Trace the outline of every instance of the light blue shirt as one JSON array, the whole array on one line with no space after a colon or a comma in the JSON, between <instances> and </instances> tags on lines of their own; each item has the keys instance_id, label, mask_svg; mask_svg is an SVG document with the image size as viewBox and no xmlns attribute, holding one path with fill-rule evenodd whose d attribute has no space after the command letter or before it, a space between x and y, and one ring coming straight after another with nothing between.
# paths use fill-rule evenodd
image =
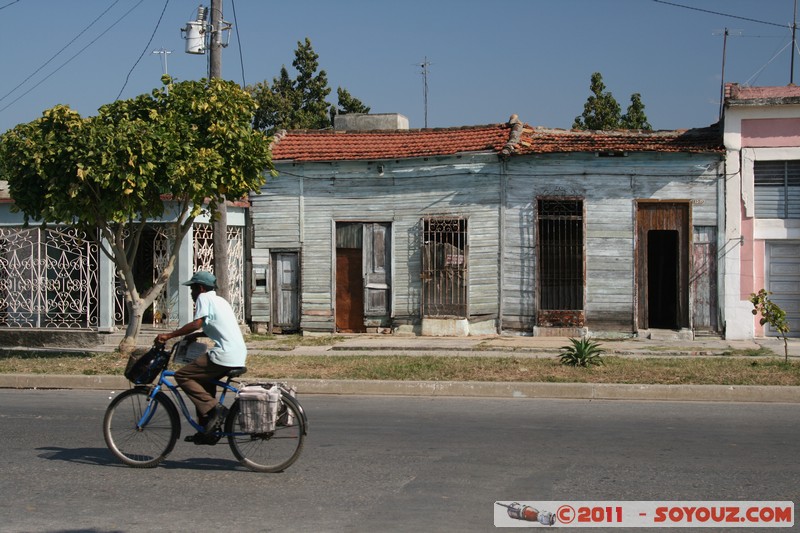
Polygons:
<instances>
[{"instance_id":1,"label":"light blue shirt","mask_svg":"<svg viewBox=\"0 0 800 533\"><path fill-rule=\"evenodd\" d=\"M202 329L206 336L213 340L216 345L209 350L209 359L216 364L229 367L244 366L247 354L247 349L236 317L229 303L224 299L218 296L215 291L210 291L199 294L195 303L195 314L194 319L203 318Z\"/></svg>"}]
</instances>

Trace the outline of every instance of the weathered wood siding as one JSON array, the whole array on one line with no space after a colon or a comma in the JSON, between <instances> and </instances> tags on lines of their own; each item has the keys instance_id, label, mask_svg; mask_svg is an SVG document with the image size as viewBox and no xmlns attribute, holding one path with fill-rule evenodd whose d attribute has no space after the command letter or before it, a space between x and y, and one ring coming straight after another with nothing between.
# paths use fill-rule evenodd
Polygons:
<instances>
[{"instance_id":1,"label":"weathered wood siding","mask_svg":"<svg viewBox=\"0 0 800 533\"><path fill-rule=\"evenodd\" d=\"M631 331L633 325L635 292L634 263L634 212L636 199L692 199L692 223L705 226L717 226L717 170L718 156L677 154L637 154L616 158L600 158L592 154L555 154L513 159L507 164L503 284L503 327L526 329L534 324L536 300L536 224L535 201L538 196L575 196L584 198L585 256L585 309L586 325L591 330Z\"/></svg>"},{"instance_id":2,"label":"weathered wood siding","mask_svg":"<svg viewBox=\"0 0 800 533\"><path fill-rule=\"evenodd\" d=\"M288 175L277 178L269 178L266 186L262 188L261 194L251 195L250 223L252 227L253 247L251 254L253 265L268 269L264 274L265 285L253 285L250 302L251 308L251 319L255 322L271 322L271 278L270 251L276 249L299 250L301 246L300 229L301 192L299 180Z\"/></svg>"},{"instance_id":3,"label":"weathered wood siding","mask_svg":"<svg viewBox=\"0 0 800 533\"><path fill-rule=\"evenodd\" d=\"M471 316L497 316L499 308L498 294L499 204L498 171L500 167L495 156L478 156L467 158L448 158L444 161L427 161L415 160L385 163L382 176L374 163L359 162L277 165L278 170L287 172L265 185L261 195L251 197L255 248L298 248L302 253L301 294L301 328L309 330L334 331L335 282L333 278L334 234L336 221L390 222L392 230L392 307L394 320L399 323L415 323L420 316L421 219L426 216L456 217L463 216L468 219L469 267L468 309Z\"/></svg>"},{"instance_id":4,"label":"weathered wood siding","mask_svg":"<svg viewBox=\"0 0 800 533\"><path fill-rule=\"evenodd\" d=\"M394 324L416 323L420 317L421 219L427 216L468 218L468 316L501 319L503 328L531 331L536 315L536 198L540 196L576 196L584 199L585 257L585 325L591 330L632 331L635 306L635 207L637 199L692 200L691 224L708 227L717 226L718 156L681 154L631 154L625 157L602 158L589 153L513 157L506 163L489 154L381 162L382 174L375 162L276 164L283 174L267 183L260 194L252 196L251 217L256 250L299 250L301 254L301 328L333 332L335 299L334 266L336 221L391 222L392 263L391 298ZM269 320L268 295L260 294L252 300Z\"/></svg>"}]
</instances>

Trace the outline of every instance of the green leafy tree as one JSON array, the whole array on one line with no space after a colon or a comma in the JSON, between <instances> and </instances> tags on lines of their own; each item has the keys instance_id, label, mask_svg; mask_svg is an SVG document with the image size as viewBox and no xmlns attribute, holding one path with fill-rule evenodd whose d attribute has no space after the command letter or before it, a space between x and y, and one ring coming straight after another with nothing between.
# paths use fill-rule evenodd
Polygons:
<instances>
[{"instance_id":1,"label":"green leafy tree","mask_svg":"<svg viewBox=\"0 0 800 533\"><path fill-rule=\"evenodd\" d=\"M594 72L591 77L590 90L592 94L586 101L582 115L576 117L572 126L574 129L587 130L640 129L652 130L644 113L644 105L641 100L641 96L638 92L631 96L631 103L625 115L621 115L621 107L611 92L607 91L600 72Z\"/></svg>"},{"instance_id":2,"label":"green leafy tree","mask_svg":"<svg viewBox=\"0 0 800 533\"><path fill-rule=\"evenodd\" d=\"M113 260L124 290L129 322L120 350L127 353L134 348L144 312L163 291L174 267L180 244L198 214L207 209L212 214L223 197L238 198L263 185L265 171L274 172L268 148L269 137L251 127L255 102L239 85L217 79L174 83L165 75L163 87L129 100L121 100L101 107L95 117L84 118L65 105L47 109L39 119L17 126L0 137L0 178L8 181L15 211L22 211L27 222L68 224L84 231ZM140 293L134 281L133 263L143 229L153 220L163 220L172 230L174 240L166 266L154 284Z\"/></svg>"},{"instance_id":3,"label":"green leafy tree","mask_svg":"<svg viewBox=\"0 0 800 533\"><path fill-rule=\"evenodd\" d=\"M634 129L646 131L651 131L652 128L645 114L644 109L645 107L641 99L640 93L634 93L631 97L630 105L628 107L626 113L622 116L620 125L624 129Z\"/></svg>"},{"instance_id":4,"label":"green leafy tree","mask_svg":"<svg viewBox=\"0 0 800 533\"><path fill-rule=\"evenodd\" d=\"M788 344L787 333L790 331L787 319L786 312L770 299L771 293L762 288L758 293L751 293L749 301L753 304L754 308L752 311L753 315L761 315L760 322L761 326L768 324L779 333L780 333L784 342L785 354L785 363L788 363Z\"/></svg>"},{"instance_id":5,"label":"green leafy tree","mask_svg":"<svg viewBox=\"0 0 800 533\"><path fill-rule=\"evenodd\" d=\"M332 125L332 116L338 113L367 113L370 109L344 89L338 87L338 110L325 100L332 91L328 86L327 74L325 70L319 70L319 56L314 51L310 41L307 37L304 42L299 42L292 65L297 73L296 79L291 79L288 70L283 65L279 77L274 78L271 86L265 81L246 88L259 105L254 117L254 127L271 134L280 129L325 129Z\"/></svg>"}]
</instances>

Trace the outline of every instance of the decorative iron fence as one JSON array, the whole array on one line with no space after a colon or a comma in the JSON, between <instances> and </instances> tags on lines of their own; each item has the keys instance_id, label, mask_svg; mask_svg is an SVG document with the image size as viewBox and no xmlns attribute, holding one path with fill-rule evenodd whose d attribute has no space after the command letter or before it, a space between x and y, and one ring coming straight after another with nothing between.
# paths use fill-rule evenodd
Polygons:
<instances>
[{"instance_id":1,"label":"decorative iron fence","mask_svg":"<svg viewBox=\"0 0 800 533\"><path fill-rule=\"evenodd\" d=\"M244 322L244 251L243 228L236 226L228 226L227 231L228 242L229 294L229 302L240 322ZM205 270L213 273L213 228L211 224L194 224L194 271Z\"/></svg>"},{"instance_id":2,"label":"decorative iron fence","mask_svg":"<svg viewBox=\"0 0 800 533\"><path fill-rule=\"evenodd\" d=\"M42 228L0 227L0 326L15 328L92 328L98 325L98 247L93 241L87 240L84 234L70 227Z\"/></svg>"},{"instance_id":3,"label":"decorative iron fence","mask_svg":"<svg viewBox=\"0 0 800 533\"><path fill-rule=\"evenodd\" d=\"M229 295L230 303L240 322L244 322L244 256L243 227L228 227L229 282L230 286ZM165 226L153 225L152 237L149 241L140 243L140 255L147 260L141 266L151 271L151 281L155 282L167 264L174 240L172 232ZM213 272L213 225L197 223L193 229L194 271L203 270ZM177 297L165 288L153 304L152 312L145 315L153 326L173 328L179 326L176 309ZM127 322L124 294L118 279L115 294L115 323L121 325Z\"/></svg>"}]
</instances>

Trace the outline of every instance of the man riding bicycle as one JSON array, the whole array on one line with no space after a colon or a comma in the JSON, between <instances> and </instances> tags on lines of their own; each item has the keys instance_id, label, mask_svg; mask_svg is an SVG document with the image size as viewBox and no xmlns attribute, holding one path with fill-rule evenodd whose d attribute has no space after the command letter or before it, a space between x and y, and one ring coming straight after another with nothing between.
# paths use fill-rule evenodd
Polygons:
<instances>
[{"instance_id":1,"label":"man riding bicycle","mask_svg":"<svg viewBox=\"0 0 800 533\"><path fill-rule=\"evenodd\" d=\"M227 410L216 401L216 386L210 381L220 379L228 373L232 367L245 366L247 350L237 319L229 303L215 293L216 279L212 273L198 270L189 281L182 284L191 287L191 295L195 305L194 320L169 333L159 334L156 338L156 342L163 343L172 338L188 335L201 329L203 334L214 341L214 346L206 353L176 371L175 378L178 385L195 405L199 422L203 427L203 432L196 435L193 440L198 443L202 443L204 437L214 432L224 418Z\"/></svg>"}]
</instances>

